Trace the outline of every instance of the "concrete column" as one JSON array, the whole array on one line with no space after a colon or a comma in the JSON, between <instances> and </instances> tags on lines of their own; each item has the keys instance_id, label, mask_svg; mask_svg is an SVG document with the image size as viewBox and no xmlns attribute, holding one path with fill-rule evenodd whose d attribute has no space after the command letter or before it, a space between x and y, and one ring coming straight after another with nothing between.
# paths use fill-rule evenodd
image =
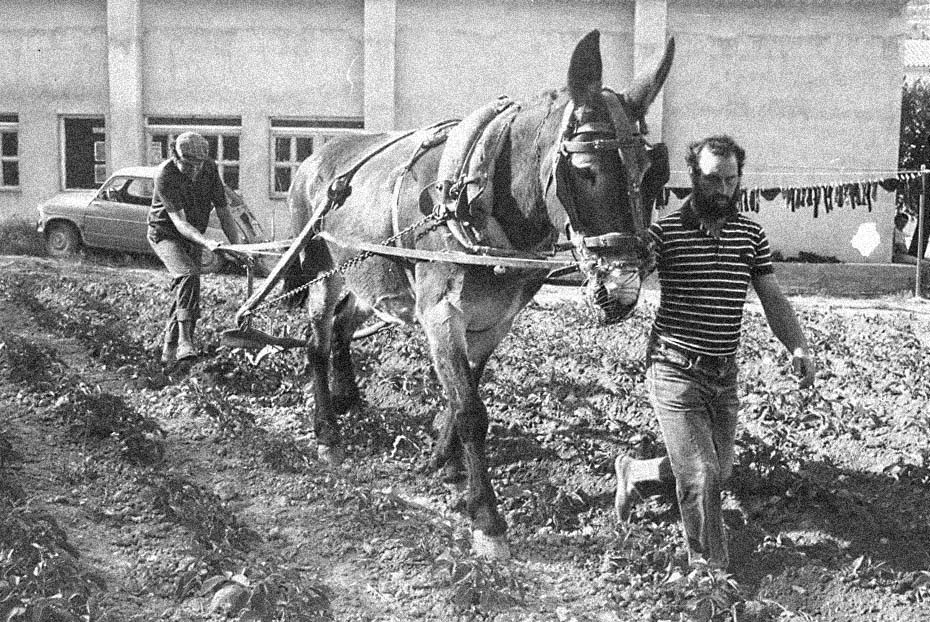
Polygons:
<instances>
[{"instance_id":1,"label":"concrete column","mask_svg":"<svg viewBox=\"0 0 930 622\"><path fill-rule=\"evenodd\" d=\"M668 33L668 0L636 0L634 22L634 76L652 69L662 54ZM662 140L664 101L663 89L652 104L646 117L646 121L649 127L649 138L652 143Z\"/></svg>"},{"instance_id":2,"label":"concrete column","mask_svg":"<svg viewBox=\"0 0 930 622\"><path fill-rule=\"evenodd\" d=\"M364 7L364 122L366 130L383 131L395 129L395 75L396 53L396 0L365 0Z\"/></svg>"},{"instance_id":3,"label":"concrete column","mask_svg":"<svg viewBox=\"0 0 930 622\"><path fill-rule=\"evenodd\" d=\"M142 48L141 0L107 0L107 29L109 104L109 112L107 120L107 140L109 152L109 173L121 167L145 164L145 139L142 104L142 66L141 62Z\"/></svg>"}]
</instances>

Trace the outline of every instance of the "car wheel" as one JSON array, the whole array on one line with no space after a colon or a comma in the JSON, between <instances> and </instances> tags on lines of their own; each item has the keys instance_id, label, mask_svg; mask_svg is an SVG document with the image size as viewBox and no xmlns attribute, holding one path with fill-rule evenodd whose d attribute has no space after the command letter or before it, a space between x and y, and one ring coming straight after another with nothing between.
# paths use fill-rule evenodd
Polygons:
<instances>
[{"instance_id":1,"label":"car wheel","mask_svg":"<svg viewBox=\"0 0 930 622\"><path fill-rule=\"evenodd\" d=\"M76 227L69 223L60 222L51 224L46 230L45 240L46 244L46 249L49 255L55 257L64 257L74 255L80 247L80 235Z\"/></svg>"},{"instance_id":2,"label":"car wheel","mask_svg":"<svg viewBox=\"0 0 930 622\"><path fill-rule=\"evenodd\" d=\"M211 274L220 272L225 265L226 261L220 254L212 252L206 249L202 249L200 263L200 270L201 274Z\"/></svg>"}]
</instances>

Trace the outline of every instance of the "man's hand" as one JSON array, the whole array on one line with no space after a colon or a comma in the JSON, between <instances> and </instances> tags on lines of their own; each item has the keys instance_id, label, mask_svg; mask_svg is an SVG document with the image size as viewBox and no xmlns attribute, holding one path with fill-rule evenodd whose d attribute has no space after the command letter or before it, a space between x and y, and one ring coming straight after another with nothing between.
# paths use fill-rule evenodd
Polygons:
<instances>
[{"instance_id":1,"label":"man's hand","mask_svg":"<svg viewBox=\"0 0 930 622\"><path fill-rule=\"evenodd\" d=\"M799 384L800 388L807 388L813 385L816 367L814 362L807 350L803 348L797 348L792 354L792 369L794 373L799 379Z\"/></svg>"},{"instance_id":2,"label":"man's hand","mask_svg":"<svg viewBox=\"0 0 930 622\"><path fill-rule=\"evenodd\" d=\"M222 246L222 242L211 239L208 238L206 242L205 247L212 252L216 250L221 246Z\"/></svg>"}]
</instances>

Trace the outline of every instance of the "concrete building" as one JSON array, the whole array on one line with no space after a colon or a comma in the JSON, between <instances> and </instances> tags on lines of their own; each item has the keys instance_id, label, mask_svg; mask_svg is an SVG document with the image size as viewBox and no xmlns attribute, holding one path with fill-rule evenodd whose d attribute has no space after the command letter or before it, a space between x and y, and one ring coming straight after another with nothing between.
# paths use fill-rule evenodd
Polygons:
<instances>
[{"instance_id":1,"label":"concrete building","mask_svg":"<svg viewBox=\"0 0 930 622\"><path fill-rule=\"evenodd\" d=\"M904 75L905 82L912 83L918 80L922 80L926 83L930 78L930 39L907 39L901 42L900 52Z\"/></svg>"},{"instance_id":2,"label":"concrete building","mask_svg":"<svg viewBox=\"0 0 930 622\"><path fill-rule=\"evenodd\" d=\"M681 160L687 143L709 132L730 132L749 152L744 185L770 188L819 185L884 177L896 169L902 67L898 52L903 0L475 0L70 0L54 3L31 0L0 0L0 132L2 139L0 218L16 215L32 218L37 203L62 190L93 187L114 168L162 160L172 135L195 128L209 137L227 183L240 191L266 227L286 236L285 194L292 170L319 142L338 132L410 128L461 115L501 94L526 100L545 88L563 85L572 47L591 28L601 29L606 83L619 90L659 52L667 36L676 36L679 50L669 80L650 114L651 139L668 142L673 159L673 185L688 185ZM790 256L804 250L849 261L888 261L893 197L883 191L871 209L836 209L815 219L809 210L790 211L780 198L762 203L758 215L776 248ZM864 258L849 242L864 225L878 232L880 247Z\"/></svg>"}]
</instances>

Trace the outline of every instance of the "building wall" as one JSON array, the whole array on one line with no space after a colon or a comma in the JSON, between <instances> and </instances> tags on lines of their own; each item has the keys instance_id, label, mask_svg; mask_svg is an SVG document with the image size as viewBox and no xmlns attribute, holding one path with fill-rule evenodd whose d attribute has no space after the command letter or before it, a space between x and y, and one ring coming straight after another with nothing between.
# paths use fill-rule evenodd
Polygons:
<instances>
[{"instance_id":1,"label":"building wall","mask_svg":"<svg viewBox=\"0 0 930 622\"><path fill-rule=\"evenodd\" d=\"M286 234L287 216L284 200L269 197L269 124L272 117L363 117L363 24L364 0L332 0L317 2L290 0L263 3L246 0L200 0L196 1L169 0L143 3L143 39L144 111L147 116L241 116L240 155L240 192L268 226Z\"/></svg>"},{"instance_id":2,"label":"building wall","mask_svg":"<svg viewBox=\"0 0 930 622\"><path fill-rule=\"evenodd\" d=\"M677 42L677 56L665 90L664 131L673 159L673 185L688 185L682 159L688 143L707 134L723 132L733 135L748 151L744 187L805 186L888 176L897 168L900 115L899 7L894 3L773 1L717 2L706 0L682 0L669 3L668 29ZM763 204L755 218L765 226L773 246L788 256L806 250L848 261L889 261L894 203L892 194L879 191L880 204L870 213L865 209L837 209L814 220L811 208L792 213L780 198ZM863 223L874 222L883 241L877 252L865 259L849 243Z\"/></svg>"},{"instance_id":3,"label":"building wall","mask_svg":"<svg viewBox=\"0 0 930 622\"><path fill-rule=\"evenodd\" d=\"M143 3L145 95L144 106L147 114L212 114L221 115L240 114L246 110L260 110L270 116L347 115L362 116L363 0L330 0L323 2L288 1L256 2L249 0L164 0Z\"/></svg>"},{"instance_id":4,"label":"building wall","mask_svg":"<svg viewBox=\"0 0 930 622\"><path fill-rule=\"evenodd\" d=\"M20 190L0 191L0 218L16 214L32 219L36 216L35 205L58 191L62 184L59 163L59 115L105 115L107 111L107 75L106 0L76 0L66 3L43 3L27 0L3 0L0 13L0 113L17 114L19 118Z\"/></svg>"},{"instance_id":5,"label":"building wall","mask_svg":"<svg viewBox=\"0 0 930 622\"><path fill-rule=\"evenodd\" d=\"M477 0L473 2L400 0L397 4L397 76L396 80L397 128L416 127L452 117L460 117L500 95L507 95L519 101L532 100L543 90L565 86L569 58L577 42L592 29L600 29L605 85L621 90L632 74L633 48L634 1L592 0L570 7L561 0Z\"/></svg>"},{"instance_id":6,"label":"building wall","mask_svg":"<svg viewBox=\"0 0 930 622\"><path fill-rule=\"evenodd\" d=\"M284 203L269 193L271 117L364 117L367 129L405 129L464 114L502 93L526 101L545 88L563 86L570 53L581 36L594 27L601 30L606 84L621 91L666 34L677 37L676 62L651 121L654 139L668 142L673 160L673 185L687 185L682 158L687 142L711 132L730 132L749 149L744 186L807 185L857 179L896 169L901 69L897 50L902 0L589 0L567 3L556 0L477 0L473 2L410 0L71 0L54 4L23 0L0 0L0 113L19 114L22 191L0 193L0 214L34 216L35 205L61 188L58 118L63 114L119 115L120 127L137 115L140 128L148 117L241 117L240 190L264 223L284 235ZM848 243L861 224L874 222L884 241L891 231L892 197L884 195L873 212L838 210L815 220L807 213L790 214L779 200L764 204L758 218L768 230L774 247L789 256L803 250L851 261L864 260ZM108 70L107 61L119 62L126 36L140 45L136 107L123 110L119 91L109 92L108 77L134 76L133 71ZM108 3L112 24L125 14L138 16L139 25L107 40ZM123 145L138 137L107 136ZM880 252L867 260L887 260Z\"/></svg>"}]
</instances>

